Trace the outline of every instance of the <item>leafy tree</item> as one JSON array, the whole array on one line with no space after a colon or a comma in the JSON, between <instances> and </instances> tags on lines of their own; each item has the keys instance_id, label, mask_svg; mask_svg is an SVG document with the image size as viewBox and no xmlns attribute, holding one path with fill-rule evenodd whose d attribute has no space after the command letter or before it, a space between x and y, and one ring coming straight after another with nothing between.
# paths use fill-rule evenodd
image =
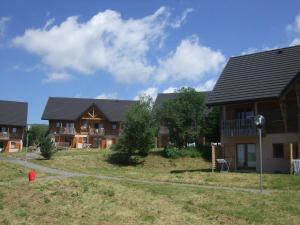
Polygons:
<instances>
[{"instance_id":1,"label":"leafy tree","mask_svg":"<svg viewBox=\"0 0 300 225\"><path fill-rule=\"evenodd\" d=\"M52 158L53 155L56 151L55 146L50 137L48 136L44 136L39 139L39 145L41 153L41 154L44 158L48 160Z\"/></svg>"},{"instance_id":2,"label":"leafy tree","mask_svg":"<svg viewBox=\"0 0 300 225\"><path fill-rule=\"evenodd\" d=\"M163 102L161 107L156 108L156 117L159 123L163 125L168 127L169 131L170 140L179 148L187 145L187 143L193 142L197 143L199 139L204 133L204 127L203 129L206 114L207 112L207 108L205 104L205 96L201 93L192 88L182 88L176 92L179 93L176 98Z\"/></svg>"},{"instance_id":3,"label":"leafy tree","mask_svg":"<svg viewBox=\"0 0 300 225\"><path fill-rule=\"evenodd\" d=\"M115 147L116 150L126 153L128 157L135 155L146 156L151 148L154 147L155 135L156 128L155 127L155 122L154 118L152 114L152 108L153 102L151 98L146 96L140 98L139 102L133 106L127 111L123 125L123 131L120 137L118 142Z\"/></svg>"},{"instance_id":4,"label":"leafy tree","mask_svg":"<svg viewBox=\"0 0 300 225\"><path fill-rule=\"evenodd\" d=\"M205 119L204 130L204 134L208 141L211 142L220 142L220 122L221 124L220 117L220 107L215 107L217 106L213 107L212 108Z\"/></svg>"},{"instance_id":5,"label":"leafy tree","mask_svg":"<svg viewBox=\"0 0 300 225\"><path fill-rule=\"evenodd\" d=\"M47 133L49 128L48 125L40 124L33 124L31 130L28 134L28 146L32 146L38 144L40 138L44 137ZM25 134L24 137L23 144L24 142L27 146L27 137Z\"/></svg>"}]
</instances>

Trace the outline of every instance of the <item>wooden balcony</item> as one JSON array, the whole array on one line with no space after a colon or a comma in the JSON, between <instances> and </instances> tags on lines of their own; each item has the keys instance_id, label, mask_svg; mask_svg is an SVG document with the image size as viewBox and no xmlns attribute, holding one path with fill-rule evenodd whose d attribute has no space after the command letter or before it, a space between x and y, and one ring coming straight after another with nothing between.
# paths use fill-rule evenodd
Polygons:
<instances>
[{"instance_id":1,"label":"wooden balcony","mask_svg":"<svg viewBox=\"0 0 300 225\"><path fill-rule=\"evenodd\" d=\"M254 119L252 118L250 119L245 119L227 120L223 120L221 123L221 135L224 136L230 137L237 136L256 136L258 133L257 129L254 123Z\"/></svg>"},{"instance_id":2,"label":"wooden balcony","mask_svg":"<svg viewBox=\"0 0 300 225\"><path fill-rule=\"evenodd\" d=\"M0 132L0 140L9 140L9 133L7 132Z\"/></svg>"},{"instance_id":3,"label":"wooden balcony","mask_svg":"<svg viewBox=\"0 0 300 225\"><path fill-rule=\"evenodd\" d=\"M53 134L58 134L71 135L75 135L76 131L75 132L75 128L59 128L51 132Z\"/></svg>"},{"instance_id":4,"label":"wooden balcony","mask_svg":"<svg viewBox=\"0 0 300 225\"><path fill-rule=\"evenodd\" d=\"M98 129L94 128L89 128L89 133L88 131L89 135L97 136L101 136L105 135L105 129L103 128L96 128Z\"/></svg>"}]
</instances>

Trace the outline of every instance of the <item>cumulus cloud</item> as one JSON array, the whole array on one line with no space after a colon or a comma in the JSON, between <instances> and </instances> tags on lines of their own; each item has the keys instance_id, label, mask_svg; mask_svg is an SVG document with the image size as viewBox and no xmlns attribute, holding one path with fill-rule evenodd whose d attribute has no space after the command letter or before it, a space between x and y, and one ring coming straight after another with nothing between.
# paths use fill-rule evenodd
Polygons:
<instances>
[{"instance_id":1,"label":"cumulus cloud","mask_svg":"<svg viewBox=\"0 0 300 225\"><path fill-rule=\"evenodd\" d=\"M297 15L293 23L288 25L287 25L286 29L287 31L293 38L290 44L290 46L299 45L300 43L300 14L298 15Z\"/></svg>"},{"instance_id":2,"label":"cumulus cloud","mask_svg":"<svg viewBox=\"0 0 300 225\"><path fill-rule=\"evenodd\" d=\"M42 28L38 29L27 29L23 35L13 39L13 44L35 54L39 55L44 63L49 66L54 70L61 70L70 69L85 74L92 74L99 70L103 70L112 74L116 80L124 83L133 81L142 82L148 79L154 68L148 61L146 56L152 46L156 46L164 37L170 14L167 8L161 7L153 14L140 19L130 19L126 20L121 17L120 13L110 10L100 12L89 20L85 22L81 22L77 16L71 16L61 23L57 25L53 25L53 19L47 21L46 25Z\"/></svg>"},{"instance_id":3,"label":"cumulus cloud","mask_svg":"<svg viewBox=\"0 0 300 225\"><path fill-rule=\"evenodd\" d=\"M68 73L62 72L58 72L60 73L54 72L56 73L50 73L46 76L48 77L44 79L43 80L42 82L46 84L46 83L61 82L65 82L70 80L73 79L73 76Z\"/></svg>"},{"instance_id":4,"label":"cumulus cloud","mask_svg":"<svg viewBox=\"0 0 300 225\"><path fill-rule=\"evenodd\" d=\"M136 18L124 19L119 12L111 10L106 10L97 14L86 21L81 21L78 16L71 16L61 23L56 24L53 18L48 20L42 28L26 29L23 35L16 37L12 40L13 45L40 56L43 64L47 66L49 71L63 71L74 72L88 75L103 71L107 72L113 76L115 80L121 83L144 83L150 80L154 80L162 82L171 77L177 80L184 79L195 80L202 77L206 73L218 71L225 59L222 53L200 44L196 37L185 39L180 43L175 52L171 52L168 56L162 59L155 58L150 58L150 52L159 50L163 44L171 29L179 28L193 9L188 8L176 20L172 19L170 10L165 7L161 7L157 11L150 15L140 18Z\"/></svg>"},{"instance_id":5,"label":"cumulus cloud","mask_svg":"<svg viewBox=\"0 0 300 225\"><path fill-rule=\"evenodd\" d=\"M199 84L199 85L195 87L196 90L200 92L205 91L211 91L214 87L216 83L216 80L215 79L211 79L209 80L208 80L204 83L203 84Z\"/></svg>"},{"instance_id":6,"label":"cumulus cloud","mask_svg":"<svg viewBox=\"0 0 300 225\"><path fill-rule=\"evenodd\" d=\"M202 78L207 74L212 73L217 73L223 68L225 61L225 56L219 51L214 50L210 48L200 44L197 37L194 36L192 37L181 41L175 52L173 52L164 59L160 61L160 65L157 71L156 80L158 82L163 82L170 79L177 80L190 80L194 81L198 80Z\"/></svg>"},{"instance_id":7,"label":"cumulus cloud","mask_svg":"<svg viewBox=\"0 0 300 225\"><path fill-rule=\"evenodd\" d=\"M10 20L10 17L1 17L0 20L0 38L3 38L5 35L6 30L7 26L7 24Z\"/></svg>"},{"instance_id":8,"label":"cumulus cloud","mask_svg":"<svg viewBox=\"0 0 300 225\"><path fill-rule=\"evenodd\" d=\"M172 24L171 22L171 27L175 29L178 28L180 28L183 22L185 22L187 17L189 13L193 12L195 10L192 8L189 8L185 9L181 16L182 17L177 18L177 20L175 20Z\"/></svg>"},{"instance_id":9,"label":"cumulus cloud","mask_svg":"<svg viewBox=\"0 0 300 225\"><path fill-rule=\"evenodd\" d=\"M176 87L168 87L167 89L163 90L163 93L173 93L177 91L179 89Z\"/></svg>"},{"instance_id":10,"label":"cumulus cloud","mask_svg":"<svg viewBox=\"0 0 300 225\"><path fill-rule=\"evenodd\" d=\"M102 93L94 98L98 99L116 99L118 95L116 94L118 93L114 92L112 93Z\"/></svg>"},{"instance_id":11,"label":"cumulus cloud","mask_svg":"<svg viewBox=\"0 0 300 225\"><path fill-rule=\"evenodd\" d=\"M154 101L156 98L158 93L158 89L155 87L150 87L144 90L139 91L137 95L134 98L134 100L138 100L141 96L150 96Z\"/></svg>"}]
</instances>

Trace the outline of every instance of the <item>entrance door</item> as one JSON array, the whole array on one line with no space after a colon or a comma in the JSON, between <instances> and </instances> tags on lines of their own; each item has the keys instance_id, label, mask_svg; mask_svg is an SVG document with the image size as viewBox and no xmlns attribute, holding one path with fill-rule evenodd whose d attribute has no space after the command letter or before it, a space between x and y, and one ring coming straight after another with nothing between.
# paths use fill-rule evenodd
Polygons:
<instances>
[{"instance_id":1,"label":"entrance door","mask_svg":"<svg viewBox=\"0 0 300 225\"><path fill-rule=\"evenodd\" d=\"M241 169L255 169L256 167L256 145L254 144L237 144L237 167Z\"/></svg>"}]
</instances>

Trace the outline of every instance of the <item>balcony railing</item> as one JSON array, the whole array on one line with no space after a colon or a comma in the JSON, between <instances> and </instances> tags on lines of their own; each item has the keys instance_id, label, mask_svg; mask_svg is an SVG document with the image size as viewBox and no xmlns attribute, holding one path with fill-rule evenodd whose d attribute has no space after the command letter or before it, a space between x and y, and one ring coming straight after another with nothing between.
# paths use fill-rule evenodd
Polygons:
<instances>
[{"instance_id":1,"label":"balcony railing","mask_svg":"<svg viewBox=\"0 0 300 225\"><path fill-rule=\"evenodd\" d=\"M55 147L61 147L66 148L70 147L71 143L69 142L55 142Z\"/></svg>"},{"instance_id":2,"label":"balcony railing","mask_svg":"<svg viewBox=\"0 0 300 225\"><path fill-rule=\"evenodd\" d=\"M56 134L60 134L73 135L76 133L75 130L75 128L60 128L56 130L52 133Z\"/></svg>"},{"instance_id":3,"label":"balcony railing","mask_svg":"<svg viewBox=\"0 0 300 225\"><path fill-rule=\"evenodd\" d=\"M103 128L89 128L89 135L105 135L105 129Z\"/></svg>"},{"instance_id":4,"label":"balcony railing","mask_svg":"<svg viewBox=\"0 0 300 225\"><path fill-rule=\"evenodd\" d=\"M0 132L0 138L1 140L5 140L9 139L9 133L7 132Z\"/></svg>"},{"instance_id":5,"label":"balcony railing","mask_svg":"<svg viewBox=\"0 0 300 225\"><path fill-rule=\"evenodd\" d=\"M252 118L250 119L245 119L227 120L223 120L221 123L221 132L222 136L254 136L258 134L257 129L254 123L254 119Z\"/></svg>"}]
</instances>

